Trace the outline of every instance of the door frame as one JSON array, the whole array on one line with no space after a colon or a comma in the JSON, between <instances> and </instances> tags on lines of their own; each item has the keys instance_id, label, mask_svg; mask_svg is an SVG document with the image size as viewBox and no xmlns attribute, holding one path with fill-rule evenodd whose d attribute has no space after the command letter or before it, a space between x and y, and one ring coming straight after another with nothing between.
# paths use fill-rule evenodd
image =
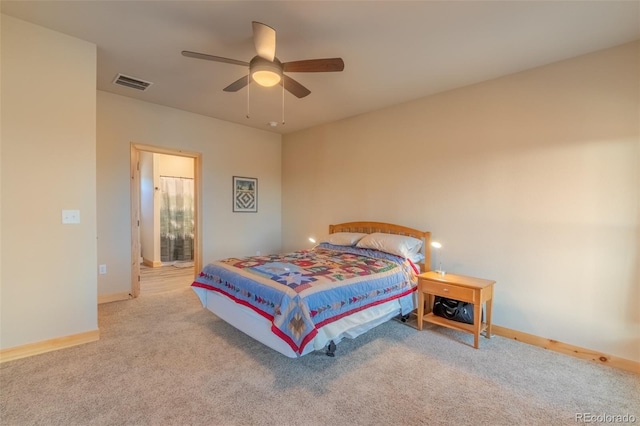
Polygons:
<instances>
[{"instance_id":1,"label":"door frame","mask_svg":"<svg viewBox=\"0 0 640 426\"><path fill-rule=\"evenodd\" d=\"M140 237L139 233L140 225L140 188L139 155L141 151L175 156L188 157L194 159L194 223L195 227L194 238L194 278L202 268L202 247L201 198L201 171L202 153L167 148L132 142L130 146L130 173L131 237L131 295L134 299L140 295Z\"/></svg>"}]
</instances>

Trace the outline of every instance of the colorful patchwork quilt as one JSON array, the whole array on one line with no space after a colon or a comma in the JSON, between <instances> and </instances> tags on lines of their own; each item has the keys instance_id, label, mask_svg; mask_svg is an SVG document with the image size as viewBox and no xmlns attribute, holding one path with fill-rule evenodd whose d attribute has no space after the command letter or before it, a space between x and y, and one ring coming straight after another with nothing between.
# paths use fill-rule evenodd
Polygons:
<instances>
[{"instance_id":1,"label":"colorful patchwork quilt","mask_svg":"<svg viewBox=\"0 0 640 426\"><path fill-rule=\"evenodd\" d=\"M405 296L416 290L417 279L414 266L406 259L374 250L339 246L322 243L313 249L284 254L225 259L206 265L191 286L218 292L243 305L249 307L272 322L271 331L288 343L296 353L301 354L304 348L315 336L320 327L363 309ZM414 307L410 301L414 298L403 298L402 314L408 314ZM201 293L197 292L204 306L206 301Z\"/></svg>"}]
</instances>

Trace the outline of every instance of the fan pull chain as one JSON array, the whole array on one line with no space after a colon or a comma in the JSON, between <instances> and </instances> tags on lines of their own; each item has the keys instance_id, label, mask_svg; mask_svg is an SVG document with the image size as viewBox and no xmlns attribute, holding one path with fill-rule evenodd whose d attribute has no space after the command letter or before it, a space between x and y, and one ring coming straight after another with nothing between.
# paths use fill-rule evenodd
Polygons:
<instances>
[{"instance_id":1,"label":"fan pull chain","mask_svg":"<svg viewBox=\"0 0 640 426\"><path fill-rule=\"evenodd\" d=\"M247 75L247 109L246 118L249 119L250 117L250 71Z\"/></svg>"}]
</instances>

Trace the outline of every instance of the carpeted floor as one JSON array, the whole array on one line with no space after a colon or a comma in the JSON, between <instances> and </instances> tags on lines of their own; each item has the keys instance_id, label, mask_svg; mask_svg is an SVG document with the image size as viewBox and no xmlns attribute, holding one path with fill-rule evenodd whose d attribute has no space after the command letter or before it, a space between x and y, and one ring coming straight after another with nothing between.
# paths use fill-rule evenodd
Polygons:
<instances>
[{"instance_id":1,"label":"carpeted floor","mask_svg":"<svg viewBox=\"0 0 640 426\"><path fill-rule=\"evenodd\" d=\"M335 359L317 352L298 359L289 359L242 334L202 307L194 293L187 288L99 306L100 341L0 365L0 424L9 425L399 425L575 425L577 415L631 415L640 423L640 376L499 337L482 338L479 351L471 347L473 336L429 325L422 333L400 322L390 321L353 340L345 340L339 344Z\"/></svg>"}]
</instances>

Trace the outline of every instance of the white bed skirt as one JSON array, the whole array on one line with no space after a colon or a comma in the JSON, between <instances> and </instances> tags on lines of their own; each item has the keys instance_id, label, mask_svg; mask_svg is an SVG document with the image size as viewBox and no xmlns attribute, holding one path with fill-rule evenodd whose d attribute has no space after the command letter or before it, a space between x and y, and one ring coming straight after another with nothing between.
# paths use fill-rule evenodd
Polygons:
<instances>
[{"instance_id":1,"label":"white bed skirt","mask_svg":"<svg viewBox=\"0 0 640 426\"><path fill-rule=\"evenodd\" d=\"M251 309L237 303L225 296L217 292L197 287L190 287L196 292L207 309L234 327L267 346L288 357L293 358L304 355L316 350L323 350L331 340L337 344L345 337L352 339L400 314L401 310L399 298L358 312L330 323L318 329L318 334L305 347L301 355L297 354L290 346L271 331L271 322ZM415 292L403 297L414 298Z\"/></svg>"}]
</instances>

